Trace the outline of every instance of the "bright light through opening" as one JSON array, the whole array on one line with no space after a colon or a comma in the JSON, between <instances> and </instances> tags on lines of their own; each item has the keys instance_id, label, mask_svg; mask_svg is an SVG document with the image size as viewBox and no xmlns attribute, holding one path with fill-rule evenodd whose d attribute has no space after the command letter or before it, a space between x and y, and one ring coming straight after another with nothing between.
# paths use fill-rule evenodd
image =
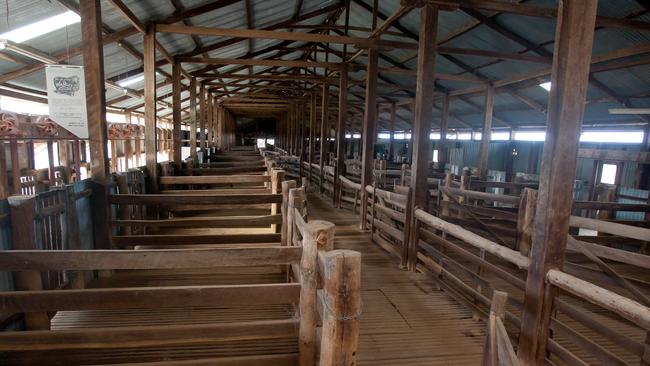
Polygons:
<instances>
[{"instance_id":1,"label":"bright light through opening","mask_svg":"<svg viewBox=\"0 0 650 366\"><path fill-rule=\"evenodd\" d=\"M2 34L0 34L0 39L9 40L16 43L21 43L73 24L80 23L80 16L71 11L69 11L64 13L48 18L33 23L13 30Z\"/></svg>"},{"instance_id":2,"label":"bright light through opening","mask_svg":"<svg viewBox=\"0 0 650 366\"><path fill-rule=\"evenodd\" d=\"M606 184L615 184L617 170L617 166L613 164L603 164L600 182Z\"/></svg>"},{"instance_id":3,"label":"bright light through opening","mask_svg":"<svg viewBox=\"0 0 650 366\"><path fill-rule=\"evenodd\" d=\"M516 133L515 131L514 139L518 141L544 141L545 139L545 132L541 131L517 131Z\"/></svg>"},{"instance_id":4,"label":"bright light through opening","mask_svg":"<svg viewBox=\"0 0 650 366\"><path fill-rule=\"evenodd\" d=\"M490 137L492 141L505 141L510 140L510 132L506 131L507 132L492 132Z\"/></svg>"},{"instance_id":5,"label":"bright light through opening","mask_svg":"<svg viewBox=\"0 0 650 366\"><path fill-rule=\"evenodd\" d=\"M586 131L581 134L580 141L583 142L597 142L620 143L642 143L644 135L643 131Z\"/></svg>"},{"instance_id":6,"label":"bright light through opening","mask_svg":"<svg viewBox=\"0 0 650 366\"><path fill-rule=\"evenodd\" d=\"M546 90L550 92L551 90L552 85L551 82L547 82L539 84L539 86Z\"/></svg>"},{"instance_id":7,"label":"bright light through opening","mask_svg":"<svg viewBox=\"0 0 650 366\"><path fill-rule=\"evenodd\" d=\"M118 81L118 85L122 87L126 87L144 80L144 74L137 76L132 78L123 80L119 82Z\"/></svg>"}]
</instances>

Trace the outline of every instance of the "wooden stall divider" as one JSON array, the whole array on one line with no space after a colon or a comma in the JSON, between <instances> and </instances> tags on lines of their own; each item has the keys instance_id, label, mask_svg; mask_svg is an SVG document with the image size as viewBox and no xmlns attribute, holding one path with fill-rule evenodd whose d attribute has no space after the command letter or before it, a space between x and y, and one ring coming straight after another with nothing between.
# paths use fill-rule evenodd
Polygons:
<instances>
[{"instance_id":1,"label":"wooden stall divider","mask_svg":"<svg viewBox=\"0 0 650 366\"><path fill-rule=\"evenodd\" d=\"M284 246L291 245L290 241L292 237L291 234L291 229L287 223L292 222L293 213L291 200L290 191L296 187L296 182L292 180L293 181L286 181L282 182L282 194L283 198L282 207L282 224L281 241L281 245Z\"/></svg>"},{"instance_id":2,"label":"wooden stall divider","mask_svg":"<svg viewBox=\"0 0 650 366\"><path fill-rule=\"evenodd\" d=\"M12 237L12 249L17 250L39 250L36 240L37 205L35 196L9 196L8 201L10 208ZM40 271L31 270L18 272L14 276L14 286L16 290L23 291L39 291L44 290ZM26 312L24 316L25 327L29 330L50 330L50 320L48 314L44 312Z\"/></svg>"},{"instance_id":3,"label":"wooden stall divider","mask_svg":"<svg viewBox=\"0 0 650 366\"><path fill-rule=\"evenodd\" d=\"M281 194L282 192L281 182L283 181L284 171L275 169L271 170L271 194ZM271 214L274 215L278 213L278 205L274 203L271 206ZM276 233L280 233L281 228L276 224L272 224L271 229Z\"/></svg>"}]
</instances>

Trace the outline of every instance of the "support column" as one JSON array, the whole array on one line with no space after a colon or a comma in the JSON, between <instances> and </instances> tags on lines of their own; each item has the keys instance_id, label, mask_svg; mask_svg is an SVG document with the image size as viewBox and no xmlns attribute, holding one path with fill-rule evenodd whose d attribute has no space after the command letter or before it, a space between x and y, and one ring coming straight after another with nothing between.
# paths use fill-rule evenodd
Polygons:
<instances>
[{"instance_id":1,"label":"support column","mask_svg":"<svg viewBox=\"0 0 650 366\"><path fill-rule=\"evenodd\" d=\"M81 19L83 50L87 116L91 159L91 175L93 180L103 182L109 174L109 169L107 145L106 102L105 96L102 31L101 9L100 0L89 0L80 2L79 10Z\"/></svg>"},{"instance_id":2,"label":"support column","mask_svg":"<svg viewBox=\"0 0 650 366\"><path fill-rule=\"evenodd\" d=\"M291 103L287 114L288 128L288 148L287 150L289 155L295 155L296 149L295 139L296 135L296 128L295 107L296 109L295 103Z\"/></svg>"},{"instance_id":3,"label":"support column","mask_svg":"<svg viewBox=\"0 0 650 366\"><path fill-rule=\"evenodd\" d=\"M206 135L206 148L211 152L214 145L214 130L213 126L215 117L215 112L213 108L214 106L212 102L212 96L208 91L206 98L207 110L206 108L207 114L206 121L207 127L206 125L207 130Z\"/></svg>"},{"instance_id":4,"label":"support column","mask_svg":"<svg viewBox=\"0 0 650 366\"><path fill-rule=\"evenodd\" d=\"M393 161L394 157L394 136L396 117L396 106L394 102L390 104L390 111L391 115L390 119L389 138L388 155L387 159L389 160L387 161Z\"/></svg>"},{"instance_id":5,"label":"support column","mask_svg":"<svg viewBox=\"0 0 650 366\"><path fill-rule=\"evenodd\" d=\"M445 166L447 162L448 158L447 136L448 130L449 104L449 95L445 94L442 101L441 112L441 119L440 126L441 124L440 139L440 146L438 150L438 162L441 171L445 172Z\"/></svg>"},{"instance_id":6,"label":"support column","mask_svg":"<svg viewBox=\"0 0 650 366\"><path fill-rule=\"evenodd\" d=\"M491 133L493 114L493 101L494 89L492 85L488 85L486 89L485 99L484 120L480 150L480 154L478 172L481 179L483 180L487 179L489 146L491 138Z\"/></svg>"},{"instance_id":7,"label":"support column","mask_svg":"<svg viewBox=\"0 0 650 366\"><path fill-rule=\"evenodd\" d=\"M338 121L336 129L336 135L335 139L336 147L336 164L334 172L334 188L332 196L333 202L336 202L338 196L337 192L341 189L339 179L339 175L343 174L345 167L345 134L346 124L347 102L348 77L347 64L343 64L343 68L340 70L339 85L339 106Z\"/></svg>"},{"instance_id":8,"label":"support column","mask_svg":"<svg viewBox=\"0 0 650 366\"><path fill-rule=\"evenodd\" d=\"M320 176L321 180L320 189L322 195L324 185L325 175L324 171L325 161L327 158L328 143L327 139L329 134L329 84L326 82L324 82L322 88L321 124L320 141Z\"/></svg>"},{"instance_id":9,"label":"support column","mask_svg":"<svg viewBox=\"0 0 650 366\"><path fill-rule=\"evenodd\" d=\"M368 48L368 57L366 75L366 84L365 107L363 123L362 140L362 158L361 180L362 200L361 229L365 231L366 227L367 196L365 186L372 184L374 151L374 144L376 137L377 109L377 97L378 59L378 50L374 47Z\"/></svg>"},{"instance_id":10,"label":"support column","mask_svg":"<svg viewBox=\"0 0 650 366\"><path fill-rule=\"evenodd\" d=\"M315 131L316 125L316 92L317 91L313 90L310 96L310 109L309 142L309 153L308 157L309 167L308 171L309 173L309 181L311 185L312 179L312 170L311 166L314 162L315 158L316 135Z\"/></svg>"},{"instance_id":11,"label":"support column","mask_svg":"<svg viewBox=\"0 0 650 366\"><path fill-rule=\"evenodd\" d=\"M199 92L199 109L200 113L199 124L199 146L201 151L206 154L207 145L206 134L206 123L207 119L206 100L206 92L204 83L201 82ZM204 157L205 160L205 154Z\"/></svg>"},{"instance_id":12,"label":"support column","mask_svg":"<svg viewBox=\"0 0 650 366\"><path fill-rule=\"evenodd\" d=\"M172 159L176 165L181 164L182 157L181 150L181 77L181 66L179 62L175 61L173 64L172 73L172 104L173 126L173 154Z\"/></svg>"},{"instance_id":13,"label":"support column","mask_svg":"<svg viewBox=\"0 0 650 366\"><path fill-rule=\"evenodd\" d=\"M519 342L519 357L522 365L539 365L544 363L549 333L549 326L556 290L546 284L546 274L551 269L561 269L563 264L573 198L573 190L580 133L592 50L597 4L594 0L566 0L559 3L551 81L552 85L549 97L546 138L544 146L536 213L533 232L531 255L532 261L528 271Z\"/></svg>"},{"instance_id":14,"label":"support column","mask_svg":"<svg viewBox=\"0 0 650 366\"><path fill-rule=\"evenodd\" d=\"M157 180L158 176L157 169L157 140L156 121L157 117L156 102L155 57L155 25L152 24L147 27L147 32L144 37L144 78L145 140L146 165L154 192L157 192Z\"/></svg>"},{"instance_id":15,"label":"support column","mask_svg":"<svg viewBox=\"0 0 650 366\"><path fill-rule=\"evenodd\" d=\"M216 136L216 142L217 147L223 150L226 145L226 140L228 137L228 128L227 121L225 117L225 111L223 106L219 105L215 99L214 109L215 111L216 126L215 130Z\"/></svg>"},{"instance_id":16,"label":"support column","mask_svg":"<svg viewBox=\"0 0 650 366\"><path fill-rule=\"evenodd\" d=\"M299 154L300 158L299 162L300 172L301 172L300 176L301 180L304 176L303 167L303 163L305 159L306 143L305 145L306 135L306 123L305 125L306 110L304 101L300 103L300 117L299 121L300 125L300 135Z\"/></svg>"},{"instance_id":17,"label":"support column","mask_svg":"<svg viewBox=\"0 0 650 366\"><path fill-rule=\"evenodd\" d=\"M194 163L197 156L196 150L197 146L197 105L196 100L197 96L196 89L196 78L192 78L190 82L190 157Z\"/></svg>"},{"instance_id":18,"label":"support column","mask_svg":"<svg viewBox=\"0 0 650 366\"><path fill-rule=\"evenodd\" d=\"M436 40L438 20L438 9L430 4L426 4L421 9L420 31L419 38L416 93L414 111L414 121L412 133L413 146L412 151L411 179L412 203L412 213L418 208L426 210L428 206L429 194L427 179L429 171L429 161L432 150L430 136L432 121L432 113L434 101L434 93L435 79L434 75L436 51ZM408 264L409 270L414 270L417 262L417 242L409 242ZM411 235L410 238L418 238L418 235ZM414 222L412 214L410 220Z\"/></svg>"},{"instance_id":19,"label":"support column","mask_svg":"<svg viewBox=\"0 0 650 366\"><path fill-rule=\"evenodd\" d=\"M94 243L95 249L109 249L110 243L110 208L108 201L107 181L110 174L109 170L107 146L106 101L105 97L102 32L101 5L99 0L80 1L79 11L81 19L86 97L87 116L91 159L92 195L92 212ZM11 162L14 169L14 178L20 177L15 173L19 163L16 155L16 161ZM14 181L14 190L20 190L20 182Z\"/></svg>"}]
</instances>

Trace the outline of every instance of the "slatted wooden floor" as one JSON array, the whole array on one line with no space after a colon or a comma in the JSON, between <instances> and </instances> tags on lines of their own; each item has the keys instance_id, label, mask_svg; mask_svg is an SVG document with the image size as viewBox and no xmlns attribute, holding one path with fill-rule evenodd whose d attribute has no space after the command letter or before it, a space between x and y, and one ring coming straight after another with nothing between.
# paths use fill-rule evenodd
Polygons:
<instances>
[{"instance_id":1,"label":"slatted wooden floor","mask_svg":"<svg viewBox=\"0 0 650 366\"><path fill-rule=\"evenodd\" d=\"M361 329L358 365L480 365L486 324L472 320L472 313L439 290L427 275L407 272L399 269L397 260L371 242L368 234L358 230L358 219L350 211L333 209L330 203L316 196L309 196L310 219L322 219L336 223L336 247L361 251L362 258L363 313L361 317ZM151 361L155 366L198 365L222 365L215 362L197 363L197 359L207 359L273 354L283 358L270 365L283 365L296 364L291 357L297 353L297 339L292 336L285 339L229 342L204 342L182 345L105 350L77 350L61 352L23 352L0 356L0 365L75 365L138 364ZM211 323L268 319L285 319L295 314L291 306L263 306L261 307L172 309L103 311L79 311L59 312L52 320L53 329L124 326ZM171 271L120 271L113 276L95 281L91 286L98 287L191 285L196 284L274 283L284 281L284 277L277 268L230 268L224 269ZM238 365L236 359L227 365Z\"/></svg>"},{"instance_id":2,"label":"slatted wooden floor","mask_svg":"<svg viewBox=\"0 0 650 366\"><path fill-rule=\"evenodd\" d=\"M346 210L333 209L331 203L315 195L309 195L309 218L326 220L336 224L335 248L356 250L362 253L362 311L358 365L480 365L486 325L472 319L472 313L437 288L431 278L424 274L407 272L399 269L397 260L371 242L369 235L359 230L357 216Z\"/></svg>"}]
</instances>

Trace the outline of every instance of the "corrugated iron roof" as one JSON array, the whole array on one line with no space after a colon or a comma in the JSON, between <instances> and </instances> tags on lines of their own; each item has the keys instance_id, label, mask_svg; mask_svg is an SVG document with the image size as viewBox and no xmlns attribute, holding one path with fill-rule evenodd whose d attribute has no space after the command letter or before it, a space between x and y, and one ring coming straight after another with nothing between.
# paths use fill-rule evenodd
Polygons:
<instances>
[{"instance_id":1,"label":"corrugated iron roof","mask_svg":"<svg viewBox=\"0 0 650 366\"><path fill-rule=\"evenodd\" d=\"M470 13L441 11L439 19L437 40L446 40L463 29L473 28L443 43L445 47L465 48L534 55L539 54L506 37L500 32L484 24L476 26L477 21ZM495 62L493 58L463 55L438 55L435 68L438 73L469 75L453 58L458 60L479 74L495 80L528 73L549 66L545 64L510 60ZM645 65L597 73L594 77L634 107L650 107L650 65ZM552 52L555 27L555 21L551 19L508 14L501 14L492 18L499 27L514 32L527 42L544 45L539 48L541 54ZM17 28L68 10L56 1L34 0L8 0L7 7L0 6L0 32ZM495 96L495 117L513 126L545 124L545 115L531 108L519 98L507 93L500 93ZM627 47L650 44L650 33L622 28L603 28L597 30L593 50L596 55ZM187 19L192 25L210 27L248 29L245 2L239 1L213 11ZM252 22L255 28L264 28L293 19L297 1L280 0L251 0L253 12ZM81 45L80 24L75 24L25 42L26 46L32 47L48 55L58 55ZM131 76L140 72L142 61L115 43L104 47L105 77L110 78ZM472 95L462 98L452 99L450 110L454 118L450 119L450 127L463 127L463 122L478 127L482 125L482 95ZM129 9L143 22L164 19L178 12L170 0L123 0ZM650 22L650 14L635 0L599 0L599 15L622 18L634 15L633 19ZM209 57L238 58L275 46L282 41L257 39L253 41L253 49L249 49L249 42L242 41L208 52ZM640 119L634 116L609 115L606 109L621 106L614 100L607 102L586 104L585 123L628 123ZM416 9L399 19L399 28L394 24L382 38L414 42L419 32L420 12ZM393 49L381 51L380 67L394 67L399 64L414 70L417 63L415 50ZM162 33L157 38L171 55L188 53L198 46L189 35ZM350 26L370 29L372 25L371 0L351 0ZM111 30L119 30L130 27L130 23L106 0L102 0L102 19ZM517 93L544 107L548 96L547 92L533 83L517 89ZM11 83L38 90L44 90L44 72L41 70L11 81ZM415 85L415 76L382 73L382 82L408 86ZM333 0L323 1L303 0L301 15L338 3ZM401 4L399 0L379 1L379 12L386 16L395 12ZM462 89L477 85L462 81L439 80L438 85L448 90ZM136 34L123 40L141 54L143 47L142 35ZM23 65L0 59L0 75L20 69ZM588 94L588 100L604 99L611 96L591 84ZM212 3L207 0L178 0L185 10ZM208 45L227 40L227 37L197 36L201 44ZM302 26L321 24L328 17L324 14L301 22ZM529 0L526 4L548 6L557 6L557 0ZM381 90L406 97L414 95L412 91L399 91L382 86ZM121 109L141 104L141 100L130 99L117 104ZM303 52L284 52L280 59L295 59L303 56ZM120 90L107 89L107 100L120 97ZM354 29L349 32L350 36L367 37L368 32ZM351 79L364 80L364 71L350 72ZM406 109L400 109L399 115L408 121L414 118ZM188 71L200 70L205 65L183 64ZM158 95L170 94L171 85L158 89ZM240 66L225 66L218 70L225 72L240 69ZM326 60L322 47L315 57L320 61ZM338 27L345 24L345 14L336 19ZM82 57L74 57L68 62L82 65ZM338 53L343 50L342 45L328 45ZM165 65L160 68L166 73L171 73L171 65ZM129 86L134 89L142 89L142 82ZM328 60L337 62L341 59L331 54ZM34 62L21 56L16 57L28 64ZM255 56L261 58L276 54L276 52ZM309 29L299 28L290 31L305 32ZM362 89L355 85L352 90L362 93ZM292 46L303 46L303 42L293 42ZM253 67L255 73L266 67ZM354 47L348 46L348 53L354 52ZM357 60L365 64L365 55ZM495 127L503 123L495 122Z\"/></svg>"}]
</instances>

